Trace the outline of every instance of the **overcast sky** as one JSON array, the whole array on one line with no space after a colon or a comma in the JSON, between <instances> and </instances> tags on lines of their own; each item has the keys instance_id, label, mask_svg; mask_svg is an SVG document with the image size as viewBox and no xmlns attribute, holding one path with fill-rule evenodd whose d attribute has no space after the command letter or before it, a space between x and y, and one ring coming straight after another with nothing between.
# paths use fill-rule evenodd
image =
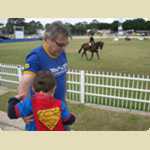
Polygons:
<instances>
[{"instance_id":1,"label":"overcast sky","mask_svg":"<svg viewBox=\"0 0 150 150\"><path fill-rule=\"evenodd\" d=\"M85 21L89 23L90 22L95 19L99 21L100 22L112 23L114 20L118 20L122 22L125 21L125 18L25 18L25 22L29 22L33 20L38 21L39 21L44 25L47 23L52 23L50 22L59 21L57 20L64 22L62 23L67 23L65 22L69 23L74 24L76 23ZM0 23L4 23L4 25L7 21L7 18L0 18Z\"/></svg>"}]
</instances>

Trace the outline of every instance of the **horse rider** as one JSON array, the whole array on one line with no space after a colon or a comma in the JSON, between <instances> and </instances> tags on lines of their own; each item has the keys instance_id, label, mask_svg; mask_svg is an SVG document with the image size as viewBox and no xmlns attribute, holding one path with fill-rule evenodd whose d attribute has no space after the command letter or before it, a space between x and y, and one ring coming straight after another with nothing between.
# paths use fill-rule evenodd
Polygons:
<instances>
[{"instance_id":1,"label":"horse rider","mask_svg":"<svg viewBox=\"0 0 150 150\"><path fill-rule=\"evenodd\" d=\"M95 41L92 35L89 40L89 46L92 47L95 43Z\"/></svg>"}]
</instances>

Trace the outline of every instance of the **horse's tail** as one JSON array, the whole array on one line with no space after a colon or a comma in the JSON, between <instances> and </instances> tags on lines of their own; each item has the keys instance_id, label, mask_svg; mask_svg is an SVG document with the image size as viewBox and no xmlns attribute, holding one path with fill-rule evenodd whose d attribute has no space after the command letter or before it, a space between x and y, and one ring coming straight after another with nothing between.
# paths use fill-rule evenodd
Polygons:
<instances>
[{"instance_id":1,"label":"horse's tail","mask_svg":"<svg viewBox=\"0 0 150 150\"><path fill-rule=\"evenodd\" d=\"M81 47L78 51L79 54L81 52L83 47L81 45Z\"/></svg>"}]
</instances>

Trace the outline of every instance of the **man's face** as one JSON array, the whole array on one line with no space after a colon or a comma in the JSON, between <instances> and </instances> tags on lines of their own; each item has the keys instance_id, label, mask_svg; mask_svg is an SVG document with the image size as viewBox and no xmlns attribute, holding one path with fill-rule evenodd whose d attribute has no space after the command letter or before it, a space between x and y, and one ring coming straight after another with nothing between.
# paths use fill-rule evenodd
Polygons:
<instances>
[{"instance_id":1,"label":"man's face","mask_svg":"<svg viewBox=\"0 0 150 150\"><path fill-rule=\"evenodd\" d=\"M54 55L55 56L59 56L59 55L64 49L68 44L69 43L68 38L62 35L58 35L57 38L53 39L47 39L47 42L49 46L49 50L50 54Z\"/></svg>"}]
</instances>

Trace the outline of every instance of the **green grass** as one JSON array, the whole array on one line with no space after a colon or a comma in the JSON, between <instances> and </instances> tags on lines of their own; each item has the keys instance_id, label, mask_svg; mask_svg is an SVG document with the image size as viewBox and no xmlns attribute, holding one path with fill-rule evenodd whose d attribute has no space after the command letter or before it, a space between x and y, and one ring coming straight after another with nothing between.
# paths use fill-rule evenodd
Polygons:
<instances>
[{"instance_id":1,"label":"green grass","mask_svg":"<svg viewBox=\"0 0 150 150\"><path fill-rule=\"evenodd\" d=\"M135 115L127 113L120 112L116 112L104 110L102 110L81 105L69 105L71 110L73 110L75 113L77 117L77 121L76 124L73 125L73 129L78 130L85 131L138 131L147 130L149 129L150 117L141 116L139 115Z\"/></svg>"},{"instance_id":2,"label":"green grass","mask_svg":"<svg viewBox=\"0 0 150 150\"><path fill-rule=\"evenodd\" d=\"M87 61L84 57L82 60L81 56L77 52L81 44L87 40L83 39L73 39L67 49L67 54L69 62L69 67L76 69L93 70L113 72L122 72L143 74L150 75L150 40L138 41L140 40L134 40L128 41L120 40L117 42L115 42L111 39L102 39L105 43L104 48L101 52L101 60L97 60L96 56L92 61ZM133 130L137 131L144 130L148 130L150 123L150 118L142 116L137 115L133 115L126 113L120 113L91 108L83 105L77 105L69 103L69 108L70 106L71 111L75 113L77 117L77 120L73 127L76 130L101 130L99 131L114 130L118 131L123 130L123 131L127 130ZM33 48L42 44L42 41L38 41L36 42L29 42L0 44L0 63L13 64L24 64L25 55L33 49ZM0 97L0 110L6 111L7 105L7 98L15 94L13 93L8 93L5 95Z\"/></svg>"},{"instance_id":3,"label":"green grass","mask_svg":"<svg viewBox=\"0 0 150 150\"><path fill-rule=\"evenodd\" d=\"M84 39L73 39L70 43L70 44L67 48L67 54L69 62L69 67L75 69L94 70L114 72L123 72L141 74L146 74L150 75L150 49L149 51L150 44L150 40L146 40L142 41L136 40L135 39L130 41L120 40L118 42L114 42L113 39L103 39L103 40L105 44L103 49L101 52L101 59L97 61L96 55L92 61L88 61L84 58L81 58L81 55L77 52L83 42L84 42L88 41ZM30 42L14 43L0 44L0 63L17 64L24 64L24 59L27 53L37 46L39 46L42 42L43 41L39 41L35 42Z\"/></svg>"},{"instance_id":4,"label":"green grass","mask_svg":"<svg viewBox=\"0 0 150 150\"><path fill-rule=\"evenodd\" d=\"M0 44L0 61L1 63L16 64L24 64L24 60L27 53L33 48L40 45L41 43L41 41L36 41L38 42L26 42L10 43L6 43Z\"/></svg>"},{"instance_id":5,"label":"green grass","mask_svg":"<svg viewBox=\"0 0 150 150\"><path fill-rule=\"evenodd\" d=\"M71 111L75 114L77 119L75 123L72 127L75 131L139 131L148 130L150 125L150 117L146 117L146 116L130 114L131 113L116 112L98 109L99 108L92 108L84 105L78 104L69 103L68 102L70 111ZM1 95L0 106L0 110L6 111L7 109L7 99L11 96L15 95L15 93L14 92L10 92L6 94L2 96Z\"/></svg>"},{"instance_id":6,"label":"green grass","mask_svg":"<svg viewBox=\"0 0 150 150\"><path fill-rule=\"evenodd\" d=\"M150 49L149 51L150 41L148 40L142 41L136 40L128 41L121 40L117 42L115 42L111 39L104 39L104 44L105 42L104 48L101 52L101 59L97 61L96 55L92 61L87 61L85 58L81 59L81 57L76 51L80 46L83 41L80 40L76 41L76 44L72 44L73 40L70 46L71 47L72 46L71 52L69 53L68 54L68 58L70 63L70 67L73 68L77 68L82 69L80 68L91 70L109 71L109 72L113 71L118 72L122 72L150 74L149 68L150 66ZM74 51L73 51L73 47L74 49Z\"/></svg>"}]
</instances>

